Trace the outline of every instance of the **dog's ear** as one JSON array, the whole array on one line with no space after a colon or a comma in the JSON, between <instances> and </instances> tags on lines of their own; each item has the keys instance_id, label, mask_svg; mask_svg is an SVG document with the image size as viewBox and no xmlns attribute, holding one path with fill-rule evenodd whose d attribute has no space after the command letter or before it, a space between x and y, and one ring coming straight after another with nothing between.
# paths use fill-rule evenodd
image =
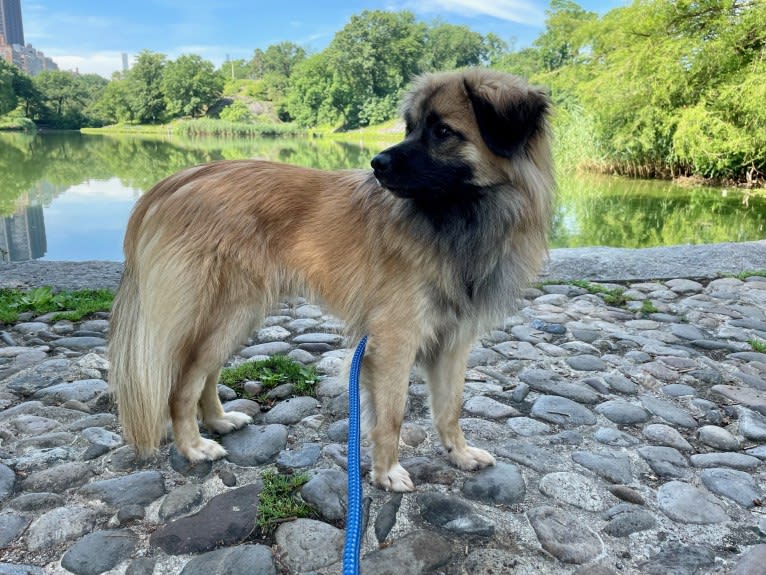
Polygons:
<instances>
[{"instance_id":1,"label":"dog's ear","mask_svg":"<svg viewBox=\"0 0 766 575\"><path fill-rule=\"evenodd\" d=\"M471 103L482 138L490 150L496 155L509 158L522 149L527 142L538 130L545 129L548 114L551 106L549 97L543 89L535 86L528 86L519 79L519 85L511 86L499 86L473 85L466 79L464 83L465 89Z\"/></svg>"}]
</instances>

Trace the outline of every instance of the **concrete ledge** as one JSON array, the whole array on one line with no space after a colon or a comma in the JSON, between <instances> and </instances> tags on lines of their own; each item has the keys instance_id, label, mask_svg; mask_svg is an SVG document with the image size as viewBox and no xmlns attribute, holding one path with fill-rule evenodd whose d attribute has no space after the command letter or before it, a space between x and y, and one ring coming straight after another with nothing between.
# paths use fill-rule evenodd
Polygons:
<instances>
[{"instance_id":1,"label":"concrete ledge","mask_svg":"<svg viewBox=\"0 0 766 575\"><path fill-rule=\"evenodd\" d=\"M549 261L541 275L542 280L569 280L582 279L613 282L681 278L703 279L716 277L721 273L737 273L747 270L766 270L766 240L752 242L678 246L638 249L595 247L555 249L551 251ZM59 289L117 288L122 271L122 263L100 261L70 262L28 261L26 262L0 263L0 287L35 287L46 285Z\"/></svg>"}]
</instances>

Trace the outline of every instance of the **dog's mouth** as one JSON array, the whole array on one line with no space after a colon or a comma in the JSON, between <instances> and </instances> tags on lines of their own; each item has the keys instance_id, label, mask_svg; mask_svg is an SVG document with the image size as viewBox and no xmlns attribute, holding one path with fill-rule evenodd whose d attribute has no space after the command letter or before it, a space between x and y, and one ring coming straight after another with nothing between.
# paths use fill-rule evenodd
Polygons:
<instances>
[{"instance_id":1,"label":"dog's mouth","mask_svg":"<svg viewBox=\"0 0 766 575\"><path fill-rule=\"evenodd\" d=\"M386 177L374 171L374 175L378 184L396 196L402 198L412 198L415 194L414 190L411 189L386 180Z\"/></svg>"}]
</instances>

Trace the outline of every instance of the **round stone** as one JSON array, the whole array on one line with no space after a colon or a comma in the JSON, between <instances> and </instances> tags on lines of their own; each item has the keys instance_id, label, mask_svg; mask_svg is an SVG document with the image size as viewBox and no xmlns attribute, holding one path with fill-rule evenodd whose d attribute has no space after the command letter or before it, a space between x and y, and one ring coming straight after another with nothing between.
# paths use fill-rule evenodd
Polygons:
<instances>
[{"instance_id":1,"label":"round stone","mask_svg":"<svg viewBox=\"0 0 766 575\"><path fill-rule=\"evenodd\" d=\"M524 480L519 468L515 465L499 462L494 466L488 467L465 480L462 490L463 495L470 499L478 500L486 503L510 505L522 501L526 492L526 488Z\"/></svg>"},{"instance_id":2,"label":"round stone","mask_svg":"<svg viewBox=\"0 0 766 575\"><path fill-rule=\"evenodd\" d=\"M642 407L623 400L610 400L600 404L594 409L599 413L614 423L627 425L634 424L643 423L649 420L651 415L647 410Z\"/></svg>"},{"instance_id":3,"label":"round stone","mask_svg":"<svg viewBox=\"0 0 766 575\"><path fill-rule=\"evenodd\" d=\"M531 418L525 417L515 417L511 418L507 421L507 425L517 434L524 437L538 436L550 432L551 428L549 425Z\"/></svg>"},{"instance_id":4,"label":"round stone","mask_svg":"<svg viewBox=\"0 0 766 575\"><path fill-rule=\"evenodd\" d=\"M559 501L590 511L601 511L606 505L602 492L593 481L580 474L569 472L554 472L546 475L540 480L539 487L542 493Z\"/></svg>"},{"instance_id":5,"label":"round stone","mask_svg":"<svg viewBox=\"0 0 766 575\"><path fill-rule=\"evenodd\" d=\"M722 506L712 495L687 483L676 481L670 481L659 488L657 495L658 506L670 519L688 524L710 524L726 522L729 518Z\"/></svg>"},{"instance_id":6,"label":"round stone","mask_svg":"<svg viewBox=\"0 0 766 575\"><path fill-rule=\"evenodd\" d=\"M577 371L602 371L606 370L606 364L601 358L591 355L583 354L585 355L579 355L573 356L567 359L566 362L571 368Z\"/></svg>"},{"instance_id":7,"label":"round stone","mask_svg":"<svg viewBox=\"0 0 766 575\"><path fill-rule=\"evenodd\" d=\"M674 428L664 424L649 424L643 428L642 433L649 441L653 443L675 448L681 451L694 451L690 443Z\"/></svg>"},{"instance_id":8,"label":"round stone","mask_svg":"<svg viewBox=\"0 0 766 575\"><path fill-rule=\"evenodd\" d=\"M530 413L534 417L552 423L566 426L589 425L594 425L596 422L596 418L590 410L583 406L569 399L563 397L547 395L543 395L537 399L533 405Z\"/></svg>"},{"instance_id":9,"label":"round stone","mask_svg":"<svg viewBox=\"0 0 766 575\"><path fill-rule=\"evenodd\" d=\"M717 426L709 425L698 428L697 437L702 443L720 451L738 451L740 447L740 443L738 439L727 430Z\"/></svg>"},{"instance_id":10,"label":"round stone","mask_svg":"<svg viewBox=\"0 0 766 575\"><path fill-rule=\"evenodd\" d=\"M138 538L128 530L106 530L86 535L71 547L63 556L61 560L61 566L78 575L98 575L109 570L125 559L129 557L138 542Z\"/></svg>"},{"instance_id":11,"label":"round stone","mask_svg":"<svg viewBox=\"0 0 766 575\"><path fill-rule=\"evenodd\" d=\"M592 560L603 552L603 543L599 537L577 517L566 512L552 507L544 506L531 509L527 512L527 516L543 549L564 563L581 564L586 563Z\"/></svg>"},{"instance_id":12,"label":"round stone","mask_svg":"<svg viewBox=\"0 0 766 575\"><path fill-rule=\"evenodd\" d=\"M702 471L700 475L702 481L706 488L716 494L732 500L744 507L751 508L760 502L762 495L757 483L750 473L724 468L709 468Z\"/></svg>"},{"instance_id":13,"label":"round stone","mask_svg":"<svg viewBox=\"0 0 766 575\"><path fill-rule=\"evenodd\" d=\"M280 550L281 561L289 568L291 572L302 573L316 571L335 563L341 559L344 539L343 531L323 522L310 519L298 519L281 524L275 534L275 541Z\"/></svg>"}]
</instances>

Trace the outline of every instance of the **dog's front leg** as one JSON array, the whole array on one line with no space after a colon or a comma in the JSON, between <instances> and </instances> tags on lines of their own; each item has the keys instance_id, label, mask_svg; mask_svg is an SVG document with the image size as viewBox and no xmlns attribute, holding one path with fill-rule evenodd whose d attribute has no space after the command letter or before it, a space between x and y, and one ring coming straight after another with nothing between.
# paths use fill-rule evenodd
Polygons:
<instances>
[{"instance_id":1,"label":"dog's front leg","mask_svg":"<svg viewBox=\"0 0 766 575\"><path fill-rule=\"evenodd\" d=\"M452 344L442 349L432 358L424 364L430 395L433 422L451 462L462 470L474 470L495 464L495 458L487 451L467 445L459 422L463 401L463 392L467 359L472 341L468 340Z\"/></svg>"},{"instance_id":2,"label":"dog's front leg","mask_svg":"<svg viewBox=\"0 0 766 575\"><path fill-rule=\"evenodd\" d=\"M400 432L405 410L409 381L409 373L415 358L415 348L410 346L407 335L395 330L382 330L382 335L371 334L362 366L362 381L365 391L367 425L369 429L368 435L372 443L372 453L373 465L371 477L373 483L386 490L405 492L414 490L414 485L407 471L399 464L398 451Z\"/></svg>"}]
</instances>

